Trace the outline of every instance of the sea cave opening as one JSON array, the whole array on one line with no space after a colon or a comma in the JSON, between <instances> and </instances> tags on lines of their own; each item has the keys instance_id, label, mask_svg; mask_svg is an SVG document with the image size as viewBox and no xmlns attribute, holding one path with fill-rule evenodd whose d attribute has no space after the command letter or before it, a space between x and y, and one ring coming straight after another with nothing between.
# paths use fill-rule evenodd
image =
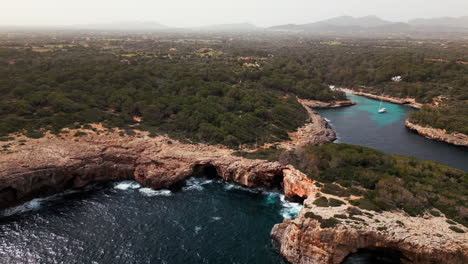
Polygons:
<instances>
[{"instance_id":1,"label":"sea cave opening","mask_svg":"<svg viewBox=\"0 0 468 264\"><path fill-rule=\"evenodd\" d=\"M342 264L377 264L375 263L382 264L403 264L402 259L406 259L402 252L397 249L392 248L376 247L370 248L364 248L360 249L356 252L351 254L346 257Z\"/></svg>"},{"instance_id":2,"label":"sea cave opening","mask_svg":"<svg viewBox=\"0 0 468 264\"><path fill-rule=\"evenodd\" d=\"M220 176L216 167L211 164L198 164L194 166L192 170L192 176L195 177L201 177L213 179L214 178L219 178Z\"/></svg>"}]
</instances>

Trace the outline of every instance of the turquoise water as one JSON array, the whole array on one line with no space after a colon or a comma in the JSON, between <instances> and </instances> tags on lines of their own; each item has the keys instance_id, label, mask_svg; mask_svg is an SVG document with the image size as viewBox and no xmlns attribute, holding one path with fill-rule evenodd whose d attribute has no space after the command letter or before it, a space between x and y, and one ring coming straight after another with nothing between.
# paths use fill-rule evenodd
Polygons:
<instances>
[{"instance_id":1,"label":"turquoise water","mask_svg":"<svg viewBox=\"0 0 468 264\"><path fill-rule=\"evenodd\" d=\"M380 102L365 97L349 94L347 94L349 99L355 101L357 105L344 108L318 110L318 113L328 120L332 127L337 132L338 142L361 145L381 150L391 154L399 154L416 157L420 159L436 161L452 167L468 171L468 148L458 147L449 144L428 139L413 132L407 129L404 124L408 114L413 111L417 111L407 106L383 102L381 106L387 108L387 113L378 113Z\"/></svg>"},{"instance_id":2,"label":"turquoise water","mask_svg":"<svg viewBox=\"0 0 468 264\"><path fill-rule=\"evenodd\" d=\"M370 119L373 120L378 127L382 127L390 125L399 121L406 116L409 112L414 111L408 107L403 107L400 105L384 102L380 102L375 100L371 100L364 97L348 94L349 98L357 103L357 105L354 109L357 111L364 111L368 113ZM379 113L378 110L382 107L387 108L387 112L383 113ZM351 114L352 112L347 111Z\"/></svg>"}]
</instances>

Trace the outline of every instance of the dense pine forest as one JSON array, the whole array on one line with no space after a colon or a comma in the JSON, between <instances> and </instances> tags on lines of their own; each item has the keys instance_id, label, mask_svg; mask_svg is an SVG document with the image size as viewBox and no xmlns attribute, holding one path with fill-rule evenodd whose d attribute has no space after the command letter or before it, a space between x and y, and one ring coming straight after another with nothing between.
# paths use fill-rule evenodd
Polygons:
<instances>
[{"instance_id":1,"label":"dense pine forest","mask_svg":"<svg viewBox=\"0 0 468 264\"><path fill-rule=\"evenodd\" d=\"M44 33L26 37L20 34L4 36L0 45L0 134L4 137L11 133L20 132L33 137L40 137L47 129L58 134L64 127L80 127L87 124L100 122L109 127L120 127L131 133L132 128L150 131L152 135L165 134L198 142L219 143L234 147L244 144L258 144L286 139L287 133L304 124L308 115L295 98L312 99L327 101L346 99L343 92L329 90L328 85L333 85L403 97L410 96L423 103L431 103L436 97L439 107L426 107L409 117L415 122L446 129L451 132L468 133L468 103L468 71L466 45L456 42L392 40L359 40L337 41L299 37L269 36L158 35L118 35L100 34L49 35ZM390 81L393 76L401 76L401 82Z\"/></svg>"}]
</instances>

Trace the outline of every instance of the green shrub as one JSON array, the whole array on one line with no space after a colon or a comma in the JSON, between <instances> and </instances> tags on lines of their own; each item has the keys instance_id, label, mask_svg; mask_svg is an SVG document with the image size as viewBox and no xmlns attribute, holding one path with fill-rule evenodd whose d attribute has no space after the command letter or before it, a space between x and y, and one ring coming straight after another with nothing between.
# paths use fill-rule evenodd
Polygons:
<instances>
[{"instance_id":1,"label":"green shrub","mask_svg":"<svg viewBox=\"0 0 468 264\"><path fill-rule=\"evenodd\" d=\"M398 220L396 222L399 226L404 227L405 226L404 223Z\"/></svg>"},{"instance_id":2,"label":"green shrub","mask_svg":"<svg viewBox=\"0 0 468 264\"><path fill-rule=\"evenodd\" d=\"M365 222L365 220L361 218L354 216L350 216L349 219L361 222Z\"/></svg>"},{"instance_id":3,"label":"green shrub","mask_svg":"<svg viewBox=\"0 0 468 264\"><path fill-rule=\"evenodd\" d=\"M14 140L14 137L0 137L0 142L9 141Z\"/></svg>"},{"instance_id":4,"label":"green shrub","mask_svg":"<svg viewBox=\"0 0 468 264\"><path fill-rule=\"evenodd\" d=\"M333 218L323 219L322 220L320 226L322 228L333 228L341 222L335 218L331 217Z\"/></svg>"},{"instance_id":5,"label":"green shrub","mask_svg":"<svg viewBox=\"0 0 468 264\"><path fill-rule=\"evenodd\" d=\"M429 210L429 213L434 216L437 217L441 216L440 215L440 212L436 210L432 209L433 210Z\"/></svg>"},{"instance_id":6,"label":"green shrub","mask_svg":"<svg viewBox=\"0 0 468 264\"><path fill-rule=\"evenodd\" d=\"M328 199L325 197L321 197L317 199L312 203L315 205L321 207L326 207L330 206L328 204Z\"/></svg>"},{"instance_id":7,"label":"green shrub","mask_svg":"<svg viewBox=\"0 0 468 264\"><path fill-rule=\"evenodd\" d=\"M331 198L329 198L328 201L328 206L333 207L338 207L344 204L346 204L342 201L337 199Z\"/></svg>"},{"instance_id":8,"label":"green shrub","mask_svg":"<svg viewBox=\"0 0 468 264\"><path fill-rule=\"evenodd\" d=\"M387 229L387 227L383 226L379 227L377 227L377 230L380 231L386 231Z\"/></svg>"},{"instance_id":9,"label":"green shrub","mask_svg":"<svg viewBox=\"0 0 468 264\"><path fill-rule=\"evenodd\" d=\"M335 218L346 219L348 218L347 215L343 214L335 214L334 216Z\"/></svg>"},{"instance_id":10,"label":"green shrub","mask_svg":"<svg viewBox=\"0 0 468 264\"><path fill-rule=\"evenodd\" d=\"M359 208L371 211L380 211L380 208L374 203L370 200L365 198L362 198L358 200L351 200L350 203L355 206L358 206Z\"/></svg>"},{"instance_id":11,"label":"green shrub","mask_svg":"<svg viewBox=\"0 0 468 264\"><path fill-rule=\"evenodd\" d=\"M456 225L457 223L449 219L447 219L446 222L451 225Z\"/></svg>"},{"instance_id":12,"label":"green shrub","mask_svg":"<svg viewBox=\"0 0 468 264\"><path fill-rule=\"evenodd\" d=\"M320 190L324 193L325 193L342 197L349 197L351 193L348 189L340 187L341 186L331 183L326 183L322 189Z\"/></svg>"},{"instance_id":13,"label":"green shrub","mask_svg":"<svg viewBox=\"0 0 468 264\"><path fill-rule=\"evenodd\" d=\"M322 217L313 213L314 212L306 212L304 216L307 218L315 219L316 220L321 221L322 219Z\"/></svg>"},{"instance_id":14,"label":"green shrub","mask_svg":"<svg viewBox=\"0 0 468 264\"><path fill-rule=\"evenodd\" d=\"M74 137L80 137L85 136L88 134L86 132L78 131L74 134Z\"/></svg>"},{"instance_id":15,"label":"green shrub","mask_svg":"<svg viewBox=\"0 0 468 264\"><path fill-rule=\"evenodd\" d=\"M25 133L25 135L29 138L38 139L43 137L44 135L44 133L42 131L38 130L30 130Z\"/></svg>"},{"instance_id":16,"label":"green shrub","mask_svg":"<svg viewBox=\"0 0 468 264\"><path fill-rule=\"evenodd\" d=\"M356 207L351 206L347 208L347 212L348 212L350 216L358 215L362 215L364 213L361 210Z\"/></svg>"},{"instance_id":17,"label":"green shrub","mask_svg":"<svg viewBox=\"0 0 468 264\"><path fill-rule=\"evenodd\" d=\"M457 233L464 233L466 232L462 229L458 227L454 226L450 226L449 228L453 231Z\"/></svg>"}]
</instances>

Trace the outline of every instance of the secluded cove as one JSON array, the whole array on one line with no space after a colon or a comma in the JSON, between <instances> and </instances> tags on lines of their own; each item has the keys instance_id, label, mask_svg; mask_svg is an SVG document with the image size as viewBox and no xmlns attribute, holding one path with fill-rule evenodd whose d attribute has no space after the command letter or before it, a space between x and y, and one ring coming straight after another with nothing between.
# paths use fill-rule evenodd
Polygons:
<instances>
[{"instance_id":1,"label":"secluded cove","mask_svg":"<svg viewBox=\"0 0 468 264\"><path fill-rule=\"evenodd\" d=\"M388 153L412 156L420 159L436 161L452 167L468 171L468 149L466 148L453 146L446 143L431 140L410 131L405 127L404 123L408 113L415 110L407 106L394 104L386 102L382 102L382 107L387 108L387 113L378 113L380 102L378 101L347 93L348 98L356 102L358 104L346 108L332 109L321 109L317 112L327 119L337 133L339 143L340 142L361 145L381 150Z\"/></svg>"}]
</instances>

